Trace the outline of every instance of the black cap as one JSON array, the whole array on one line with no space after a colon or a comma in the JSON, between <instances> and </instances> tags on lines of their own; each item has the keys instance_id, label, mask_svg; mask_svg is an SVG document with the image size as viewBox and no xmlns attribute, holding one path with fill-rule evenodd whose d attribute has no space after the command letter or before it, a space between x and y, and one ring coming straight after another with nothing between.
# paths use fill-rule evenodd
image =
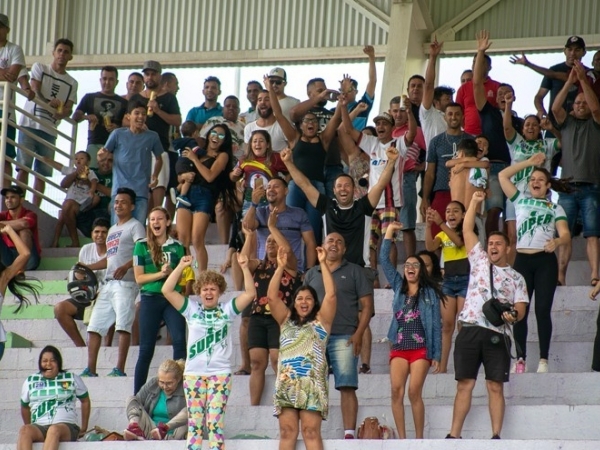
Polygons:
<instances>
[{"instance_id":1,"label":"black cap","mask_svg":"<svg viewBox=\"0 0 600 450\"><path fill-rule=\"evenodd\" d=\"M572 36L570 37L569 37L565 45L565 48L572 47L572 46L585 49L586 47L585 42L583 38L579 36Z\"/></svg>"},{"instance_id":2,"label":"black cap","mask_svg":"<svg viewBox=\"0 0 600 450\"><path fill-rule=\"evenodd\" d=\"M1 195L4 196L9 192L12 192L24 198L25 194L24 190L20 187L16 185L15 185L10 186L10 187L2 189L0 192Z\"/></svg>"}]
</instances>

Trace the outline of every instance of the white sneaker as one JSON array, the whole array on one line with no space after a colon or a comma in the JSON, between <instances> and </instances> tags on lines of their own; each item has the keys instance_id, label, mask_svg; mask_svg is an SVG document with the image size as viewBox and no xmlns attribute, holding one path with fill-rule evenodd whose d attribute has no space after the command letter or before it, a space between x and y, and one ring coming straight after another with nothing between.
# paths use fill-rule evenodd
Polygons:
<instances>
[{"instance_id":1,"label":"white sneaker","mask_svg":"<svg viewBox=\"0 0 600 450\"><path fill-rule=\"evenodd\" d=\"M545 360L540 360L538 365L537 372L538 373L548 373L548 362Z\"/></svg>"},{"instance_id":2,"label":"white sneaker","mask_svg":"<svg viewBox=\"0 0 600 450\"><path fill-rule=\"evenodd\" d=\"M510 373L516 374L525 373L527 370L526 362L521 358L520 358L515 362L514 362L511 368Z\"/></svg>"},{"instance_id":3,"label":"white sneaker","mask_svg":"<svg viewBox=\"0 0 600 450\"><path fill-rule=\"evenodd\" d=\"M177 192L175 188L170 188L169 191L170 198L173 205L176 205L177 201Z\"/></svg>"}]
</instances>

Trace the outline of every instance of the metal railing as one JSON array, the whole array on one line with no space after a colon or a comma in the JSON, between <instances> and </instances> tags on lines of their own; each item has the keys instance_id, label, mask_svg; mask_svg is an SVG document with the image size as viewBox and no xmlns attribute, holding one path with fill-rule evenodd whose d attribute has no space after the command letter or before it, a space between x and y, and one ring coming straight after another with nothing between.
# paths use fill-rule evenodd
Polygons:
<instances>
[{"instance_id":1,"label":"metal railing","mask_svg":"<svg viewBox=\"0 0 600 450\"><path fill-rule=\"evenodd\" d=\"M37 160L38 155L22 145L8 137L8 125L14 126L19 133L23 133L32 139L54 150L55 154L54 161L59 154L66 159L69 166L73 160L76 149L77 123L68 117L61 120L61 129L66 123L70 128L70 134L53 127L59 139L67 142L68 151L61 150L57 145L53 145L31 132L25 127L19 125L14 114L9 118L9 111L15 111L42 125L46 129L50 127L48 123L31 114L13 101L14 93L26 100L27 95L25 91L11 83L4 81L0 85L4 90L4 95L0 103L2 107L2 117L0 121L0 169L3 173L5 162L9 162L19 169L45 182L57 192L59 198L53 198L47 194L38 191L33 188L33 183L25 184L20 182L11 174L4 173L4 185L15 184L43 199L50 204L46 206L43 202L40 208L48 213L48 209L61 208L66 190L60 186L60 181L46 177L21 164L16 160L6 155L6 144L13 144L17 151L23 152ZM59 112L47 103L35 97L32 101L41 107L54 113Z\"/></svg>"}]
</instances>

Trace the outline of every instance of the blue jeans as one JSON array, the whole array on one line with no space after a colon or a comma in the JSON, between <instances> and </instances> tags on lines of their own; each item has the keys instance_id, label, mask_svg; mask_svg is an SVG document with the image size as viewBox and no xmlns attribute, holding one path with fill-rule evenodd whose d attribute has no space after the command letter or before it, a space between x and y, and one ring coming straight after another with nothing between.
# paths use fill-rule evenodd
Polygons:
<instances>
[{"instance_id":1,"label":"blue jeans","mask_svg":"<svg viewBox=\"0 0 600 450\"><path fill-rule=\"evenodd\" d=\"M160 294L148 294L142 293L139 312L139 325L140 335L139 354L135 369L134 382L134 393L137 393L145 383L147 379L150 365L154 354L157 334L160 328L161 321L164 320L172 339L173 355L173 360L186 359L186 322L184 317Z\"/></svg>"},{"instance_id":2,"label":"blue jeans","mask_svg":"<svg viewBox=\"0 0 600 450\"><path fill-rule=\"evenodd\" d=\"M4 353L5 347L5 342L0 342L0 360L1 362Z\"/></svg>"},{"instance_id":3,"label":"blue jeans","mask_svg":"<svg viewBox=\"0 0 600 450\"><path fill-rule=\"evenodd\" d=\"M305 210L307 214L315 235L317 245L322 244L322 215L311 205L303 191L296 185L294 181L290 181L288 188L288 193L286 202L288 206L301 208ZM310 180L312 185L322 194L325 194L325 190L324 183L319 181Z\"/></svg>"},{"instance_id":4,"label":"blue jeans","mask_svg":"<svg viewBox=\"0 0 600 450\"><path fill-rule=\"evenodd\" d=\"M145 226L148 213L148 199L143 197L136 196L135 208L131 215L143 225ZM114 203L115 195L113 195L109 204L109 208L111 215L111 225L115 225L117 222L117 218L114 209Z\"/></svg>"},{"instance_id":5,"label":"blue jeans","mask_svg":"<svg viewBox=\"0 0 600 450\"><path fill-rule=\"evenodd\" d=\"M54 149L40 142L20 131L19 136L19 144L38 155L47 157L52 160L54 160ZM19 149L17 156L17 161L21 164L29 168L33 168L35 172L46 177L50 177L52 174L52 167L44 163L40 159L36 159L34 164L34 157ZM53 145L56 144L57 137L40 130L31 128L26 128L27 131L31 133Z\"/></svg>"},{"instance_id":6,"label":"blue jeans","mask_svg":"<svg viewBox=\"0 0 600 450\"><path fill-rule=\"evenodd\" d=\"M581 216L583 224L583 238L600 236L600 215L599 211L600 197L600 186L591 184L587 185L583 185L576 183L569 183L573 189L573 192L569 194L565 193L560 193L558 203L564 210L567 217L569 229L572 235L579 215Z\"/></svg>"}]
</instances>

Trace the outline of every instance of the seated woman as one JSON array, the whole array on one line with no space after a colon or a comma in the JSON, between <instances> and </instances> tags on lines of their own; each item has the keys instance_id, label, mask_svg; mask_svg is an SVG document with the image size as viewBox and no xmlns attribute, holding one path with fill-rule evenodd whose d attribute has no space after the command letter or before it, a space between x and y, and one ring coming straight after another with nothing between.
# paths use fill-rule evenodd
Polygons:
<instances>
[{"instance_id":1,"label":"seated woman","mask_svg":"<svg viewBox=\"0 0 600 450\"><path fill-rule=\"evenodd\" d=\"M187 435L187 408L183 385L183 371L185 364L184 360L175 361L168 359L161 364L158 370L158 375L147 381L135 396L128 398L126 404L126 413L129 420L128 428L124 432L125 440L143 440L147 439L160 440L185 440Z\"/></svg>"},{"instance_id":2,"label":"seated woman","mask_svg":"<svg viewBox=\"0 0 600 450\"><path fill-rule=\"evenodd\" d=\"M62 357L58 349L52 346L46 346L41 351L38 362L39 372L29 376L23 384L21 395L21 414L24 424L19 431L17 447L20 450L31 450L34 442L44 442L43 449L58 449L59 442L72 442L83 436L87 430L91 407L87 388L79 376L63 369ZM78 419L76 409L76 398L80 399L82 415L81 428L78 424Z\"/></svg>"}]
</instances>

